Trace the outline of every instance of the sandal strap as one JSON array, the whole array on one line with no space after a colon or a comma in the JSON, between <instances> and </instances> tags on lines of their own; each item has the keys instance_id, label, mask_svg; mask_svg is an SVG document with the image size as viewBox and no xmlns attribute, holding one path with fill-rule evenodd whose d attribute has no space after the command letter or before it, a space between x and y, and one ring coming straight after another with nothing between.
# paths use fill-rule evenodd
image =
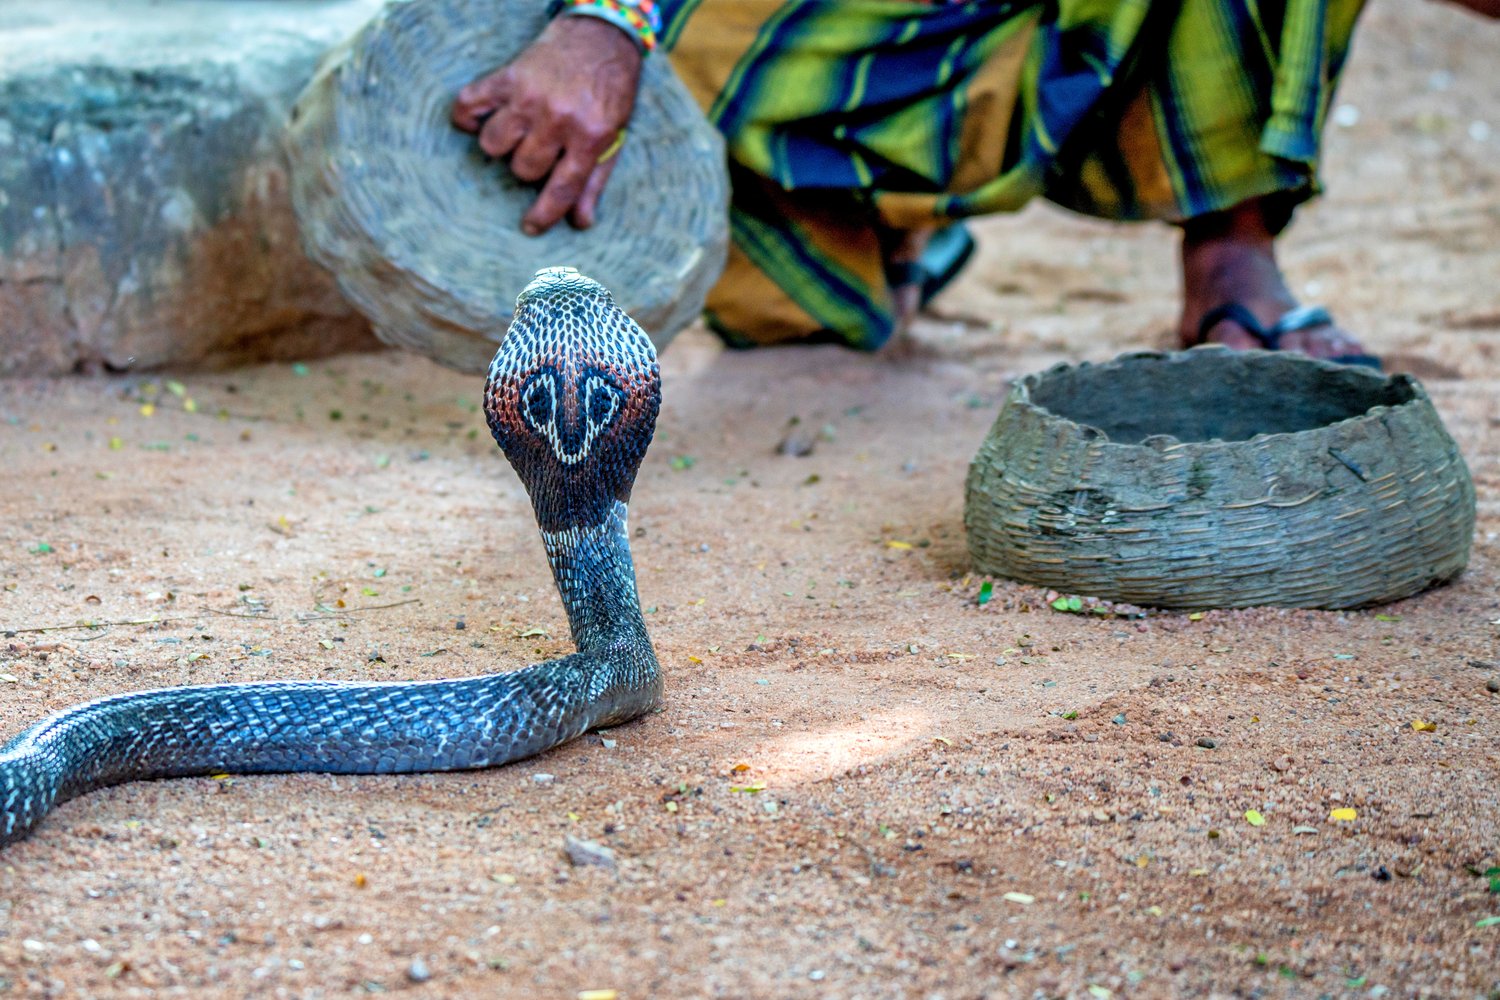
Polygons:
<instances>
[{"instance_id":1,"label":"sandal strap","mask_svg":"<svg viewBox=\"0 0 1500 1000\"><path fill-rule=\"evenodd\" d=\"M1200 345L1208 342L1208 335L1219 323L1227 321L1237 324L1258 341L1263 348L1269 350L1276 350L1279 342L1280 331L1265 329L1255 315L1243 304L1231 301L1212 308L1203 316L1198 328L1195 343Z\"/></svg>"},{"instance_id":2,"label":"sandal strap","mask_svg":"<svg viewBox=\"0 0 1500 1000\"><path fill-rule=\"evenodd\" d=\"M1212 329L1221 322L1228 321L1237 324L1258 341L1261 347L1267 350L1279 350L1281 338L1288 333L1332 325L1334 321L1327 308L1320 305L1299 306L1288 311L1269 327L1264 327L1247 307L1237 302L1228 302L1209 310L1199 324L1197 343L1204 343Z\"/></svg>"},{"instance_id":3,"label":"sandal strap","mask_svg":"<svg viewBox=\"0 0 1500 1000\"><path fill-rule=\"evenodd\" d=\"M956 222L937 230L918 259L907 261L887 261L884 268L887 286L892 289L915 285L920 287L920 304L924 306L956 277L975 252L975 241L963 222Z\"/></svg>"},{"instance_id":4,"label":"sandal strap","mask_svg":"<svg viewBox=\"0 0 1500 1000\"><path fill-rule=\"evenodd\" d=\"M953 281L973 256L976 248L975 241L964 222L955 222L940 229L930 240L921 258L921 263L926 273L922 279L921 302L924 306Z\"/></svg>"},{"instance_id":5,"label":"sandal strap","mask_svg":"<svg viewBox=\"0 0 1500 1000\"><path fill-rule=\"evenodd\" d=\"M894 290L912 285L921 285L928 277L928 272L919 259L912 261L888 261L885 265L885 276L888 287Z\"/></svg>"},{"instance_id":6,"label":"sandal strap","mask_svg":"<svg viewBox=\"0 0 1500 1000\"><path fill-rule=\"evenodd\" d=\"M1295 308L1282 315L1269 330L1277 336L1291 332L1305 330L1333 324L1333 319L1328 309L1320 305L1308 305Z\"/></svg>"}]
</instances>

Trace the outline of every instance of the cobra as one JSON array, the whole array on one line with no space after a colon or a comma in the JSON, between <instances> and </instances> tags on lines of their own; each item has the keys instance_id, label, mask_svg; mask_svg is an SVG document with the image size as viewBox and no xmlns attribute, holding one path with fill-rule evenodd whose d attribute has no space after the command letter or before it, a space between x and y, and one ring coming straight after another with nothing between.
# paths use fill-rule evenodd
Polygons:
<instances>
[{"instance_id":1,"label":"cobra","mask_svg":"<svg viewBox=\"0 0 1500 1000\"><path fill-rule=\"evenodd\" d=\"M661 696L661 673L640 611L627 531L627 505L634 479L652 437L660 400L659 371L652 342L599 284L568 267L541 270L518 297L515 317L489 369L484 406L491 432L522 480L530 498L578 652L507 673L427 682L347 683L293 681L170 688L113 696L68 708L30 727L0 749L0 845L25 837L57 802L122 781L213 773L316 772L370 774L482 768L532 756L594 728L622 723L655 707Z\"/></svg>"}]
</instances>

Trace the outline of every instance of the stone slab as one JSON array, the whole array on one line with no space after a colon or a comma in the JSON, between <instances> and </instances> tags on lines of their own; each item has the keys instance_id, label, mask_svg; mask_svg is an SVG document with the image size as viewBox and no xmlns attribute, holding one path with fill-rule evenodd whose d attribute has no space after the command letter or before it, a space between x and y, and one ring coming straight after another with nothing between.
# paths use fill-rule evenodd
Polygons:
<instances>
[{"instance_id":1,"label":"stone slab","mask_svg":"<svg viewBox=\"0 0 1500 1000\"><path fill-rule=\"evenodd\" d=\"M0 6L0 375L145 369L169 365L219 366L256 360L325 354L375 344L364 320L340 297L333 280L304 256L290 202L281 136L290 106L325 51L361 26L381 5L377 0L8 0Z\"/></svg>"}]
</instances>

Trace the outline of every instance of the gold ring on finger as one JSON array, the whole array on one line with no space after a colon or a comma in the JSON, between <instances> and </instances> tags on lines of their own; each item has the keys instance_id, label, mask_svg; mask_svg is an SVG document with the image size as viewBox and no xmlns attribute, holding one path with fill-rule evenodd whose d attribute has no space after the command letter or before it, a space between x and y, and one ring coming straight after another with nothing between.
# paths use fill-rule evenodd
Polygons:
<instances>
[{"instance_id":1,"label":"gold ring on finger","mask_svg":"<svg viewBox=\"0 0 1500 1000\"><path fill-rule=\"evenodd\" d=\"M626 130L622 128L611 143L598 157L596 164L602 164L617 155L623 146L626 136Z\"/></svg>"}]
</instances>

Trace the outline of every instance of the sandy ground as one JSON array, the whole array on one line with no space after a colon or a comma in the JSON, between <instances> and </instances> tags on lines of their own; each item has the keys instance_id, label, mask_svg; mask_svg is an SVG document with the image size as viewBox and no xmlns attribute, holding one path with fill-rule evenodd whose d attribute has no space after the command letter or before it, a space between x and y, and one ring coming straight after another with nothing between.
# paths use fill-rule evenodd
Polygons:
<instances>
[{"instance_id":1,"label":"sandy ground","mask_svg":"<svg viewBox=\"0 0 1500 1000\"><path fill-rule=\"evenodd\" d=\"M1492 69L1500 28L1439 7L1383 1L1371 11L1330 137L1331 196L1299 218L1285 260L1307 297L1325 301L1399 367L1421 374L1471 464L1480 498L1471 569L1454 585L1371 613L1255 611L1108 620L1052 612L1035 589L1001 581L981 608L962 536L963 473L1011 377L1057 362L1164 344L1174 311L1173 237L1165 229L1108 227L1042 208L982 226L982 259L921 326L925 357L900 364L828 349L725 354L702 332L686 333L664 356L666 407L632 505L641 591L668 680L661 712L530 761L488 772L391 778L295 776L133 783L58 808L33 838L0 851L0 993L25 996L330 996L391 990L432 997L647 997L1496 996L1500 976L1500 901L1479 873L1500 862L1500 544L1500 88ZM567 651L566 631L522 490L483 430L476 380L392 352L222 373L0 384L0 737L53 709L107 693L181 683L279 678L427 678L504 669ZM561 853L568 834L612 847L619 869L574 868ZM776 454L788 432L813 435L812 455Z\"/></svg>"}]
</instances>

